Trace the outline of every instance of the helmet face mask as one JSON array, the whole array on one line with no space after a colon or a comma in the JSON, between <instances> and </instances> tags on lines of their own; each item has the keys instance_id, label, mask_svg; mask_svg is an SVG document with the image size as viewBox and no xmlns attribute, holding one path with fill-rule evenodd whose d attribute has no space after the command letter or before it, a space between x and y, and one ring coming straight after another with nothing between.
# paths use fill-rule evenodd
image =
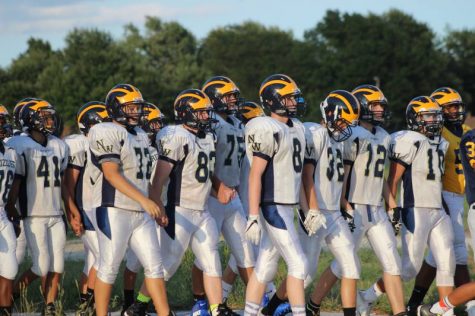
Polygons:
<instances>
[{"instance_id":1,"label":"helmet face mask","mask_svg":"<svg viewBox=\"0 0 475 316\"><path fill-rule=\"evenodd\" d=\"M143 103L141 102L131 102L120 105L120 111L125 121L125 125L129 127L134 127L139 125L143 123L144 115L143 107L144 107Z\"/></svg>"},{"instance_id":2,"label":"helmet face mask","mask_svg":"<svg viewBox=\"0 0 475 316\"><path fill-rule=\"evenodd\" d=\"M192 129L202 132L209 132L213 130L217 121L215 118L215 112L210 100L206 94L197 89L188 89L181 92L177 97L174 103L175 119L177 124L182 124Z\"/></svg>"},{"instance_id":3,"label":"helmet face mask","mask_svg":"<svg viewBox=\"0 0 475 316\"><path fill-rule=\"evenodd\" d=\"M444 118L444 121L454 125L460 125L464 123L466 115L465 105L459 93L455 90L451 88L447 87L443 87L436 90L432 93L430 97L436 100L442 109Z\"/></svg>"},{"instance_id":4,"label":"helmet face mask","mask_svg":"<svg viewBox=\"0 0 475 316\"><path fill-rule=\"evenodd\" d=\"M440 136L443 128L444 120L442 110L436 100L431 97L423 96L415 98L409 102L406 111L406 116L407 124L409 129L420 133L430 138L432 138Z\"/></svg>"},{"instance_id":5,"label":"helmet face mask","mask_svg":"<svg viewBox=\"0 0 475 316\"><path fill-rule=\"evenodd\" d=\"M360 112L360 105L356 97L349 92L344 90L337 90L330 93L325 100L321 103L320 107L323 119L330 136L334 141L339 142L347 140L352 134L352 128L357 125Z\"/></svg>"},{"instance_id":6,"label":"helmet face mask","mask_svg":"<svg viewBox=\"0 0 475 316\"><path fill-rule=\"evenodd\" d=\"M53 109L42 109L38 111L38 118L39 122L38 124L39 128L37 129L41 132L44 132L48 134L52 134L55 132L58 125L57 122L57 118L56 111Z\"/></svg>"}]
</instances>

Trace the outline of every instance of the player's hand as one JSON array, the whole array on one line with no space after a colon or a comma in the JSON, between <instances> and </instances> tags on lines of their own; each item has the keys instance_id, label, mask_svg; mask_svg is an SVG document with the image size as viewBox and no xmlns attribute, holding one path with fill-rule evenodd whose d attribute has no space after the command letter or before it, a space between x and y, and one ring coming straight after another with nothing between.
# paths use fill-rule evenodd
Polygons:
<instances>
[{"instance_id":1,"label":"player's hand","mask_svg":"<svg viewBox=\"0 0 475 316\"><path fill-rule=\"evenodd\" d=\"M343 217L347 223L350 230L353 233L356 227L355 223L354 222L354 210L347 210L341 209L341 213Z\"/></svg>"},{"instance_id":2,"label":"player's hand","mask_svg":"<svg viewBox=\"0 0 475 316\"><path fill-rule=\"evenodd\" d=\"M217 194L217 198L220 203L224 204L228 204L231 200L235 198L236 194L236 190L227 186L222 183L221 183L218 190Z\"/></svg>"},{"instance_id":3,"label":"player's hand","mask_svg":"<svg viewBox=\"0 0 475 316\"><path fill-rule=\"evenodd\" d=\"M402 226L401 217L401 210L403 210L399 207L394 207L396 208L389 209L387 213L395 234L397 236L399 233Z\"/></svg>"},{"instance_id":4,"label":"player's hand","mask_svg":"<svg viewBox=\"0 0 475 316\"><path fill-rule=\"evenodd\" d=\"M79 218L74 216L70 220L70 225L73 232L77 237L81 236L84 232L84 228L80 216Z\"/></svg>"},{"instance_id":5,"label":"player's hand","mask_svg":"<svg viewBox=\"0 0 475 316\"><path fill-rule=\"evenodd\" d=\"M307 214L305 218L304 225L305 229L308 231L308 235L310 236L316 233L321 227L326 228L326 218L319 210L315 209L310 209Z\"/></svg>"},{"instance_id":6,"label":"player's hand","mask_svg":"<svg viewBox=\"0 0 475 316\"><path fill-rule=\"evenodd\" d=\"M246 234L246 238L252 243L256 245L258 245L260 240L260 231L259 216L257 215L250 215L247 222L245 234Z\"/></svg>"},{"instance_id":7,"label":"player's hand","mask_svg":"<svg viewBox=\"0 0 475 316\"><path fill-rule=\"evenodd\" d=\"M146 198L141 204L141 205L145 212L147 212L152 218L156 219L164 215L164 212L162 215L162 212L160 208L153 200Z\"/></svg>"}]
</instances>

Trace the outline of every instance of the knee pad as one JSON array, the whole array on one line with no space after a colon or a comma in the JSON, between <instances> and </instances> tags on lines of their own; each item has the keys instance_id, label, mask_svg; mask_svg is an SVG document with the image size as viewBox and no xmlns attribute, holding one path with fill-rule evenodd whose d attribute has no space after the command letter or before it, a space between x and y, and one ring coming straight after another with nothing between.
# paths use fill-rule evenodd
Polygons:
<instances>
[{"instance_id":1,"label":"knee pad","mask_svg":"<svg viewBox=\"0 0 475 316\"><path fill-rule=\"evenodd\" d=\"M218 253L217 252L214 254L209 258L207 258L206 262L203 262L203 260L196 260L200 262L197 265L197 267L201 269L206 275L214 277L220 277L222 276L222 272L220 258Z\"/></svg>"},{"instance_id":2,"label":"knee pad","mask_svg":"<svg viewBox=\"0 0 475 316\"><path fill-rule=\"evenodd\" d=\"M381 263L383 271L384 272L390 275L397 276L397 275L401 275L401 260L398 252L396 248L395 248L390 251L391 252L388 251L387 255L385 255Z\"/></svg>"},{"instance_id":3,"label":"knee pad","mask_svg":"<svg viewBox=\"0 0 475 316\"><path fill-rule=\"evenodd\" d=\"M119 266L107 266L101 263L97 272L97 277L102 281L108 284L113 284L115 281L119 270Z\"/></svg>"},{"instance_id":4,"label":"knee pad","mask_svg":"<svg viewBox=\"0 0 475 316\"><path fill-rule=\"evenodd\" d=\"M285 263L287 263L288 275L303 280L307 277L307 266L308 264L306 258L301 258L299 261L297 257L288 262Z\"/></svg>"},{"instance_id":5,"label":"knee pad","mask_svg":"<svg viewBox=\"0 0 475 316\"><path fill-rule=\"evenodd\" d=\"M164 278L164 272L162 263L161 262L156 262L155 264L147 266L144 266L144 274L146 278Z\"/></svg>"},{"instance_id":6,"label":"knee pad","mask_svg":"<svg viewBox=\"0 0 475 316\"><path fill-rule=\"evenodd\" d=\"M272 260L272 261L260 263L259 262L256 264L255 271L257 280L261 283L266 283L264 284L271 282L274 278L277 272L278 268L278 260L276 261Z\"/></svg>"},{"instance_id":7,"label":"knee pad","mask_svg":"<svg viewBox=\"0 0 475 316\"><path fill-rule=\"evenodd\" d=\"M343 247L339 247L338 250L335 250L335 266L332 263L331 267L332 271L337 277L351 279L360 279L360 265L359 260L355 253L354 249L355 248L351 245Z\"/></svg>"}]
</instances>

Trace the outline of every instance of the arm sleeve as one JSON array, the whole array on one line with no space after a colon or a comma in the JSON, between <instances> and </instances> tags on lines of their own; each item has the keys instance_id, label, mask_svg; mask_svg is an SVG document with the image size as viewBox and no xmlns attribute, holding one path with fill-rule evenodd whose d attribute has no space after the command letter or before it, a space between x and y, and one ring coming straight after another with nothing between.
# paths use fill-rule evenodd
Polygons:
<instances>
[{"instance_id":1,"label":"arm sleeve","mask_svg":"<svg viewBox=\"0 0 475 316\"><path fill-rule=\"evenodd\" d=\"M123 139L120 131L110 128L105 128L99 125L95 125L89 132L88 136L91 153L93 154L99 163L103 163L109 161L115 162L120 164L120 160L121 148L123 143Z\"/></svg>"},{"instance_id":2,"label":"arm sleeve","mask_svg":"<svg viewBox=\"0 0 475 316\"><path fill-rule=\"evenodd\" d=\"M69 147L65 144L64 148L65 148L64 154L61 161L61 167L60 171L62 175L68 166L69 165L70 151ZM84 166L84 162L85 158L83 158L82 166ZM85 153L84 154L85 156Z\"/></svg>"},{"instance_id":3,"label":"arm sleeve","mask_svg":"<svg viewBox=\"0 0 475 316\"><path fill-rule=\"evenodd\" d=\"M417 146L416 144L396 137L392 137L389 148L389 159L397 162L401 164L406 167L411 165L417 153Z\"/></svg>"},{"instance_id":4,"label":"arm sleeve","mask_svg":"<svg viewBox=\"0 0 475 316\"><path fill-rule=\"evenodd\" d=\"M305 129L306 146L305 157L305 163L311 163L315 165L318 161L324 149L326 140L325 130L321 128L316 130L313 126Z\"/></svg>"},{"instance_id":5,"label":"arm sleeve","mask_svg":"<svg viewBox=\"0 0 475 316\"><path fill-rule=\"evenodd\" d=\"M160 131L157 135L156 143L158 144L158 151L159 159L170 162L174 164L183 159L185 155L181 137L177 136L173 138L173 135L167 135L165 130L164 132Z\"/></svg>"},{"instance_id":6,"label":"arm sleeve","mask_svg":"<svg viewBox=\"0 0 475 316\"><path fill-rule=\"evenodd\" d=\"M278 134L274 134L272 129L263 124L258 127L256 123L248 127L246 125L246 149L248 152L252 152L254 156L260 157L268 161L273 157L277 149L278 145Z\"/></svg>"},{"instance_id":7,"label":"arm sleeve","mask_svg":"<svg viewBox=\"0 0 475 316\"><path fill-rule=\"evenodd\" d=\"M348 164L350 165L354 163L362 145L362 143L359 137L354 137L356 138L351 138L343 142L343 156L344 164Z\"/></svg>"},{"instance_id":8,"label":"arm sleeve","mask_svg":"<svg viewBox=\"0 0 475 316\"><path fill-rule=\"evenodd\" d=\"M71 168L80 169L84 167L86 158L86 152L84 146L81 146L83 142L79 142L74 140L69 139L65 139L65 144L66 142L68 153L69 151L67 162L67 167Z\"/></svg>"}]
</instances>

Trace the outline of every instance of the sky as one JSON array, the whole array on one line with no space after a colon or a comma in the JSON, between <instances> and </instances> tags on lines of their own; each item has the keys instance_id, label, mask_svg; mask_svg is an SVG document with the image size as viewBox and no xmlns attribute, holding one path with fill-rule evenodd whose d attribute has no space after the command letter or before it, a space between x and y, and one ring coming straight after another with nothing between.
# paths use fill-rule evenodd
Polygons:
<instances>
[{"instance_id":1,"label":"sky","mask_svg":"<svg viewBox=\"0 0 475 316\"><path fill-rule=\"evenodd\" d=\"M304 31L314 27L323 17L326 10L337 9L342 12L366 14L370 12L378 14L383 13L392 8L399 9L411 15L419 21L426 23L440 36L444 35L448 29L475 29L475 20L472 15L475 10L475 1L467 0L332 0L219 0L136 0L132 1L119 0L0 0L0 67L7 67L15 57L26 50L28 38L35 37L49 41L54 49L63 48L65 35L73 28L95 28L107 31L117 38L123 35L123 25L130 23L142 28L146 16L157 16L166 21L176 21L193 32L198 39L203 38L214 28L251 20L270 26L277 26L283 30L292 31L297 38L302 38Z\"/></svg>"}]
</instances>

